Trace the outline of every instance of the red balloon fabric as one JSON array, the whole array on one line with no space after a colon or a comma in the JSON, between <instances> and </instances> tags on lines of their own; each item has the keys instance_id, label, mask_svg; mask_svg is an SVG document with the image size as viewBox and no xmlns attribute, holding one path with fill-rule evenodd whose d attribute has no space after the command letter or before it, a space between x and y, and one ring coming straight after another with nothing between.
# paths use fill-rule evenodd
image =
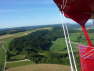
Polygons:
<instances>
[{"instance_id":1,"label":"red balloon fabric","mask_svg":"<svg viewBox=\"0 0 94 71\"><path fill-rule=\"evenodd\" d=\"M91 16L91 12L93 11L92 8L94 8L94 0L54 0L54 1L57 5L62 13L64 13L65 16L72 19L81 25L84 25L86 22Z\"/></svg>"},{"instance_id":2,"label":"red balloon fabric","mask_svg":"<svg viewBox=\"0 0 94 71\"><path fill-rule=\"evenodd\" d=\"M94 71L94 47L92 47L82 45L77 46L79 47L80 55L81 69L81 71Z\"/></svg>"}]
</instances>

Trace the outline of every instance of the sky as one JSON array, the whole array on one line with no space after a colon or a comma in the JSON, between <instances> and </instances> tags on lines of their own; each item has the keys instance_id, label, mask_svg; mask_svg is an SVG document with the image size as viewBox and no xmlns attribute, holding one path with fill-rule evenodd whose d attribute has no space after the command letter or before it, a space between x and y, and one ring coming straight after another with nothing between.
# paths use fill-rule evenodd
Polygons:
<instances>
[{"instance_id":1,"label":"sky","mask_svg":"<svg viewBox=\"0 0 94 71\"><path fill-rule=\"evenodd\" d=\"M60 24L66 22L70 22L72 23L73 21L69 19L67 19L62 15L61 17L60 12L56 5L53 1L54 0L0 0L0 28L10 28L14 27L29 26L41 25L54 24L58 24L58 23Z\"/></svg>"},{"instance_id":2,"label":"sky","mask_svg":"<svg viewBox=\"0 0 94 71\"><path fill-rule=\"evenodd\" d=\"M29 26L40 25L55 24L63 22L61 20L60 13L58 9L53 1L54 0L0 0L0 28L9 28L14 27ZM62 16L62 17L64 20L65 21L67 20Z\"/></svg>"}]
</instances>

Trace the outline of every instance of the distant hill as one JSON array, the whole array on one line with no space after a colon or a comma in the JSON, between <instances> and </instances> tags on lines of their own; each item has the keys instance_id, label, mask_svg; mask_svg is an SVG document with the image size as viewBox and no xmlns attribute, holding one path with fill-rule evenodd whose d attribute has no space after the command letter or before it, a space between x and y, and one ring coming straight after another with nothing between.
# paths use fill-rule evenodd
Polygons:
<instances>
[{"instance_id":1,"label":"distant hill","mask_svg":"<svg viewBox=\"0 0 94 71\"><path fill-rule=\"evenodd\" d=\"M0 35L11 34L19 32L23 32L29 30L40 28L50 27L61 26L61 24L56 24L52 25L43 25L31 26L22 27L18 27L8 28L0 29Z\"/></svg>"},{"instance_id":2,"label":"distant hill","mask_svg":"<svg viewBox=\"0 0 94 71\"><path fill-rule=\"evenodd\" d=\"M19 27L7 28L0 29L0 35L11 34L19 32L23 32L28 30L40 28L51 27L55 27L62 26L62 24L53 24L49 25L43 25L31 26ZM67 25L69 30L75 30L80 28L80 25L78 24L74 24L68 23ZM85 26L88 27L92 24L88 24L88 25Z\"/></svg>"}]
</instances>

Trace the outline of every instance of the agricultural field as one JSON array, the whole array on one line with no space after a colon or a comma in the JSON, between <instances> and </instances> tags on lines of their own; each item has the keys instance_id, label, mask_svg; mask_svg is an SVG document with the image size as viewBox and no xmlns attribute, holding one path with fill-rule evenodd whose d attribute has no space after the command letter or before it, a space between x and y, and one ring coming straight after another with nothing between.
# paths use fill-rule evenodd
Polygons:
<instances>
[{"instance_id":1,"label":"agricultural field","mask_svg":"<svg viewBox=\"0 0 94 71\"><path fill-rule=\"evenodd\" d=\"M51 64L34 64L30 65L24 66L13 68L12 68L6 71L70 71L70 67L65 65Z\"/></svg>"}]
</instances>

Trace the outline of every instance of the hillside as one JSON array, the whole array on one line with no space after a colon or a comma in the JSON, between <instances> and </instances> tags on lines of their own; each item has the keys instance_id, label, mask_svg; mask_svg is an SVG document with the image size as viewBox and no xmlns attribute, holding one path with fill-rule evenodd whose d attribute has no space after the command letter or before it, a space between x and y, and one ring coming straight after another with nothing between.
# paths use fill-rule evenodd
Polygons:
<instances>
[{"instance_id":1,"label":"hillside","mask_svg":"<svg viewBox=\"0 0 94 71\"><path fill-rule=\"evenodd\" d=\"M10 69L14 69L18 67L18 68L21 67L27 67L28 65L32 66L30 65L37 64L59 64L69 66L69 60L66 46L63 32L62 28L59 24L59 26L55 25L54 26L50 25L52 26L46 27L47 26L43 27L34 29L32 29L22 32L18 32L10 34L0 35L0 42L2 42L2 43L7 50L7 64L6 69L7 67L10 71ZM70 38L72 42L72 44L74 51L78 67L78 68L80 67L79 60L78 49L76 49L77 45L78 44L80 44L78 43L84 44L86 45L87 43L83 41L86 41L84 36L83 35L83 34L80 29L79 27L78 29L72 28L73 29L69 30L70 36ZM94 33L93 29L89 29L91 30L88 30L91 38L93 38L90 40L94 41L93 37ZM1 55L0 63L0 67L3 68L2 65L3 65L2 60L6 59ZM0 50L2 55L3 53L4 55L4 52L2 48ZM30 60L28 61L23 61L25 60ZM75 44L76 42L77 44Z\"/></svg>"}]
</instances>

